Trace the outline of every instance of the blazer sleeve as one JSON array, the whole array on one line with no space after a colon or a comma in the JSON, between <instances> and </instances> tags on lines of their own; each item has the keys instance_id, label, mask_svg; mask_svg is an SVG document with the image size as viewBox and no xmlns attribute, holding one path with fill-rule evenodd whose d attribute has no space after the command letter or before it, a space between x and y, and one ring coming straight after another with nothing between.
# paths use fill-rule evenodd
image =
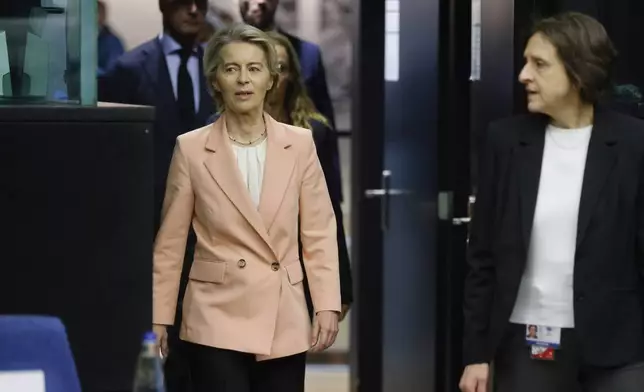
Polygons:
<instances>
[{"instance_id":1,"label":"blazer sleeve","mask_svg":"<svg viewBox=\"0 0 644 392\"><path fill-rule=\"evenodd\" d=\"M105 57L105 64L104 68L98 67L98 76L102 75L109 71L112 67L118 60L123 53L126 53L122 43L120 39L110 31L106 37L104 38L103 45Z\"/></svg>"},{"instance_id":2,"label":"blazer sleeve","mask_svg":"<svg viewBox=\"0 0 644 392\"><path fill-rule=\"evenodd\" d=\"M479 176L478 187L470 231L468 250L468 270L464 285L464 330L463 359L465 365L484 363L489 363L492 359L487 347L489 323L495 283L495 267L492 243L494 230L494 222L496 214L496 196L495 192L497 178L497 149L495 141L496 132L493 126L488 129L486 142L483 147L479 166Z\"/></svg>"},{"instance_id":3,"label":"blazer sleeve","mask_svg":"<svg viewBox=\"0 0 644 392\"><path fill-rule=\"evenodd\" d=\"M153 257L153 324L173 325L178 296L179 288L188 233L191 225L194 207L194 195L190 177L188 163L181 146L178 138L170 165L164 202L162 212L162 222L155 241Z\"/></svg>"},{"instance_id":4,"label":"blazer sleeve","mask_svg":"<svg viewBox=\"0 0 644 392\"><path fill-rule=\"evenodd\" d=\"M337 135L335 131L321 123L313 121L312 125L314 129L314 137L318 155L325 178L336 220L337 240L339 259L339 269L341 293L341 300L342 304L350 305L353 301L353 281L349 254L347 245L343 219L343 214L341 206L342 201L340 168L336 163L334 158L337 153Z\"/></svg>"},{"instance_id":5,"label":"blazer sleeve","mask_svg":"<svg viewBox=\"0 0 644 392\"><path fill-rule=\"evenodd\" d=\"M310 136L303 159L304 163L304 170L301 185L299 205L300 209L300 230L302 245L303 263L305 267L315 313L322 311L341 311L341 306L336 221L322 169L316 151L312 136Z\"/></svg>"}]
</instances>

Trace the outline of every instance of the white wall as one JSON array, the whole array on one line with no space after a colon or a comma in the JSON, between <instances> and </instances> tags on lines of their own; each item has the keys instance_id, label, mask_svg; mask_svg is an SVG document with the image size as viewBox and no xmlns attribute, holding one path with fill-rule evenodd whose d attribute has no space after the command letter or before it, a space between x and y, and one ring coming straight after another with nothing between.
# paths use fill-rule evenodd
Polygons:
<instances>
[{"instance_id":1,"label":"white wall","mask_svg":"<svg viewBox=\"0 0 644 392\"><path fill-rule=\"evenodd\" d=\"M162 25L161 15L158 6L158 0L104 0L108 9L108 23L121 38L127 50L149 40L160 32ZM223 10L236 17L239 15L239 11L238 0L210 0L211 5Z\"/></svg>"},{"instance_id":2,"label":"white wall","mask_svg":"<svg viewBox=\"0 0 644 392\"><path fill-rule=\"evenodd\" d=\"M122 40L128 50L144 42L149 40L160 32L162 24L161 15L158 6L158 0L104 0L106 4L108 12L108 24Z\"/></svg>"},{"instance_id":3,"label":"white wall","mask_svg":"<svg viewBox=\"0 0 644 392\"><path fill-rule=\"evenodd\" d=\"M104 0L108 9L108 23L122 39L126 49L130 49L152 38L160 32L162 23L157 0ZM291 32L316 43L320 42L321 8L322 0L284 0L285 5L290 2L297 4L294 14L284 9L292 7L280 7L277 17L279 24ZM223 11L239 19L239 5L238 0L210 0L211 6Z\"/></svg>"}]
</instances>

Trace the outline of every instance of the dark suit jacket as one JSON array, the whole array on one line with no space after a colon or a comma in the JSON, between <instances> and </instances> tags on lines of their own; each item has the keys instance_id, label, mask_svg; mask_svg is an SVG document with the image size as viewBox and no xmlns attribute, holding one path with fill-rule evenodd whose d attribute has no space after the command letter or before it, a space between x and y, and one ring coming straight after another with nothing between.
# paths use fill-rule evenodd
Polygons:
<instances>
[{"instance_id":1,"label":"dark suit jacket","mask_svg":"<svg viewBox=\"0 0 644 392\"><path fill-rule=\"evenodd\" d=\"M573 289L574 293L575 330L580 340L582 359L586 365L606 367L619 366L638 359L644 351L643 297L644 245L644 123L637 119L599 109L595 113L594 125L588 151L579 210ZM496 122L490 126L487 145L483 149L478 192L470 234L469 251L469 271L465 282L464 311L465 321L464 364L487 363L493 360L506 332L526 263L539 183L547 118L537 115L525 115Z\"/></svg>"},{"instance_id":2,"label":"dark suit jacket","mask_svg":"<svg viewBox=\"0 0 644 392\"><path fill-rule=\"evenodd\" d=\"M318 111L327 118L333 129L336 129L334 111L327 84L325 70L322 60L322 54L319 46L311 42L303 40L284 31L279 32L286 37L294 48L298 55L303 77L307 88L307 92L313 101Z\"/></svg>"},{"instance_id":3,"label":"dark suit jacket","mask_svg":"<svg viewBox=\"0 0 644 392\"><path fill-rule=\"evenodd\" d=\"M341 208L341 191L342 187L340 169L334 158L338 155L338 149L337 133L331 128L318 121L311 120L312 132L319 160L324 173L332 204L333 209L335 213L337 226L337 234L339 257L339 268L342 304L351 304L353 301L353 285L350 262L343 221L343 214ZM306 285L307 302L311 311L312 307L308 285ZM218 117L217 113L208 119L208 123L214 123ZM300 258L302 261L302 256L300 253Z\"/></svg>"},{"instance_id":4,"label":"dark suit jacket","mask_svg":"<svg viewBox=\"0 0 644 392\"><path fill-rule=\"evenodd\" d=\"M99 77L99 101L151 106L156 108L153 129L155 169L155 227L158 228L162 203L165 192L165 183L176 139L180 135L193 129L185 129L181 122L164 54L159 39L155 38L124 54L106 75ZM208 118L214 111L214 105L206 86L202 62L203 52L199 48L200 80L200 104L196 118L195 128L205 125Z\"/></svg>"}]
</instances>

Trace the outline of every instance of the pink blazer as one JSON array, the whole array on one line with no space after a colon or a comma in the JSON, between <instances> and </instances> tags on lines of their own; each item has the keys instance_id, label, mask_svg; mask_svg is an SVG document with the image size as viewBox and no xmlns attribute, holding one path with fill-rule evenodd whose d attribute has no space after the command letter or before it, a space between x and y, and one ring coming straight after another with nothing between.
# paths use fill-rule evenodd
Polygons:
<instances>
[{"instance_id":1,"label":"pink blazer","mask_svg":"<svg viewBox=\"0 0 644 392\"><path fill-rule=\"evenodd\" d=\"M224 115L213 124L178 137L169 173L160 229L154 247L153 290L153 324L173 325L185 246L190 224L194 227L197 238L195 253L183 305L183 319L180 334L181 339L198 344L256 354L259 360L283 357L307 351L311 346L311 326L303 290L303 272L298 254L298 213L304 261L315 311L341 311L335 217L310 131L278 122L265 114L267 130L267 153L259 208L255 207L241 177L227 134Z\"/></svg>"}]
</instances>

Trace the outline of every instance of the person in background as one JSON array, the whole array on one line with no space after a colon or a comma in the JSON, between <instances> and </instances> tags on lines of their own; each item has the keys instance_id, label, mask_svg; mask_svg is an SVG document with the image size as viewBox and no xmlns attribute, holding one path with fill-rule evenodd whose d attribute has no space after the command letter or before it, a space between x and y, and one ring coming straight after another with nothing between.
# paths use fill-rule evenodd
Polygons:
<instances>
[{"instance_id":1,"label":"person in background","mask_svg":"<svg viewBox=\"0 0 644 392\"><path fill-rule=\"evenodd\" d=\"M329 93L321 51L318 45L301 39L285 32L277 27L275 17L280 0L240 0L240 10L243 21L264 31L277 31L287 37L297 54L306 88L318 112L322 114L328 121L331 129L336 132L334 109ZM336 140L335 154L332 158L336 173L340 174L340 159ZM341 190L340 194L342 202L343 198Z\"/></svg>"},{"instance_id":2,"label":"person in background","mask_svg":"<svg viewBox=\"0 0 644 392\"><path fill-rule=\"evenodd\" d=\"M465 392L488 392L490 365L494 361L494 383L496 392L636 392L644 390L644 126L641 120L612 112L599 104L600 97L610 86L610 70L617 53L604 28L597 20L579 13L566 13L538 21L524 51L525 64L518 78L526 89L529 114L492 123L482 153L478 190L469 240L469 271L465 282L464 305L464 371L459 388ZM543 345L531 345L526 339L526 327L536 324L553 339L547 355Z\"/></svg>"},{"instance_id":3,"label":"person in background","mask_svg":"<svg viewBox=\"0 0 644 392\"><path fill-rule=\"evenodd\" d=\"M205 25L203 30L200 34L199 39L205 49L207 43L214 33L220 29L228 27L234 23L234 18L228 11L211 2L208 8L205 19Z\"/></svg>"},{"instance_id":4,"label":"person in background","mask_svg":"<svg viewBox=\"0 0 644 392\"><path fill-rule=\"evenodd\" d=\"M110 28L107 23L107 7L104 1L98 0L97 4L98 18L98 27L99 31L98 42L98 75L100 76L109 71L116 61L124 52L124 47L120 39Z\"/></svg>"},{"instance_id":5,"label":"person in background","mask_svg":"<svg viewBox=\"0 0 644 392\"><path fill-rule=\"evenodd\" d=\"M122 56L109 72L99 78L99 97L100 101L152 106L156 109L153 126L154 154L154 231L158 230L167 176L173 150L177 136L206 124L207 120L213 112L213 106L204 75L202 60L204 51L198 42L198 35L202 28L207 7L207 0L158 0L163 19L163 33ZM189 392L189 372L178 334L182 316L181 312L182 306L177 306L176 327L169 329L170 354L164 363L168 392ZM189 236L184 259L183 277L178 293L178 300L181 301L193 257L195 238L192 231Z\"/></svg>"},{"instance_id":6,"label":"person in background","mask_svg":"<svg viewBox=\"0 0 644 392\"><path fill-rule=\"evenodd\" d=\"M343 213L341 207L341 182L339 170L334 164L334 158L337 154L337 134L331 127L329 121L323 115L319 113L308 95L297 56L296 52L287 37L275 31L269 31L268 35L275 43L279 72L278 82L274 92L267 101L266 111L274 118L281 122L312 130L317 152L325 177L336 218L337 226L342 306L342 313L340 320L344 319L351 306L353 299L352 288L353 288L350 262L343 223ZM307 301L311 310L312 304L307 290ZM308 287L305 280L305 287Z\"/></svg>"},{"instance_id":7,"label":"person in background","mask_svg":"<svg viewBox=\"0 0 644 392\"><path fill-rule=\"evenodd\" d=\"M207 46L204 62L206 77L212 89L221 115L215 123L178 137L169 173L161 227L154 245L153 324L163 353L167 353L166 327L173 324L186 238L191 225L197 234L195 256L183 305L185 309L180 334L188 350L193 392L304 392L306 352L324 350L332 345L338 333L338 319L341 308L335 216L310 130L277 122L264 111L265 96L275 87L278 72L274 45L265 33L249 25L239 24L216 33ZM306 268L316 315L312 328L304 294L302 265ZM298 238L301 238L303 261L298 257Z\"/></svg>"},{"instance_id":8,"label":"person in background","mask_svg":"<svg viewBox=\"0 0 644 392\"><path fill-rule=\"evenodd\" d=\"M265 31L269 31L276 30L287 37L293 47L298 55L303 77L307 88L308 93L318 111L330 122L331 128L335 129L335 120L334 111L327 84L325 69L322 60L321 50L318 45L301 39L285 32L277 28L275 20L276 11L279 5L279 0L240 0L240 11L244 22Z\"/></svg>"}]
</instances>

